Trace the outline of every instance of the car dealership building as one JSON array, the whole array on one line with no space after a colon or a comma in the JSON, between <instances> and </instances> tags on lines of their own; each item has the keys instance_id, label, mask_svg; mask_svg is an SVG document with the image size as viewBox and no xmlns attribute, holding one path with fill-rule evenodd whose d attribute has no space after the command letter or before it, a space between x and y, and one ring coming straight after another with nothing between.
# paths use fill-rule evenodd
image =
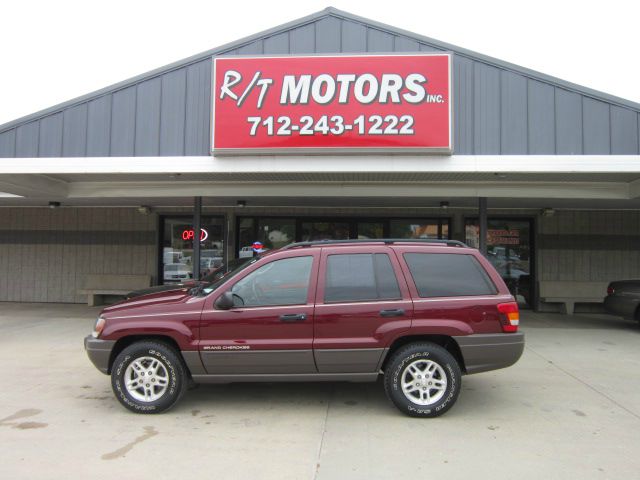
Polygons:
<instances>
[{"instance_id":1,"label":"car dealership building","mask_svg":"<svg viewBox=\"0 0 640 480\"><path fill-rule=\"evenodd\" d=\"M580 309L594 309L609 281L640 276L640 105L429 38L330 8L318 13L189 58L0 126L0 277L0 301L35 302L82 302L90 276L147 276L152 283L175 282L207 273L238 256L253 255L250 246L258 240L269 250L297 240L364 238L436 238L461 240L484 251L522 304L551 312L574 300Z\"/></svg>"}]
</instances>

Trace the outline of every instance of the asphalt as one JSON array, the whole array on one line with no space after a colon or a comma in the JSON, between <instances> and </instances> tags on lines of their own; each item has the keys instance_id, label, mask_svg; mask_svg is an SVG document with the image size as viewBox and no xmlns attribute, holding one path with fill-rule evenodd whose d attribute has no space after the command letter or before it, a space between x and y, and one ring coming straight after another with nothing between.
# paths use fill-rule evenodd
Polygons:
<instances>
[{"instance_id":1,"label":"asphalt","mask_svg":"<svg viewBox=\"0 0 640 480\"><path fill-rule=\"evenodd\" d=\"M523 313L521 321L528 345L519 364L504 370L464 377L462 393L456 405L445 416L434 419L413 419L400 414L385 397L381 384L313 383L295 384L239 384L224 386L203 386L187 393L176 407L164 415L137 415L127 411L114 399L108 378L92 367L83 350L82 339L91 329L99 309L76 305L0 303L0 478L5 479L135 478L300 479L484 478L499 479L640 479L640 328L631 322L602 315L564 315Z\"/></svg>"}]
</instances>

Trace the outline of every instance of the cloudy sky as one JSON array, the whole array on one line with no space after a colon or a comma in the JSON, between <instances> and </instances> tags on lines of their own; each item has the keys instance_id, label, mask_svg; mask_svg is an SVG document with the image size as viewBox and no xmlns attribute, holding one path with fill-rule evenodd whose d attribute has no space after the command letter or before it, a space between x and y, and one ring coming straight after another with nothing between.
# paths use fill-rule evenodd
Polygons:
<instances>
[{"instance_id":1,"label":"cloudy sky","mask_svg":"<svg viewBox=\"0 0 640 480\"><path fill-rule=\"evenodd\" d=\"M637 26L640 4L626 0L590 1L538 0L534 2L483 0L414 1L342 0L271 0L217 1L111 0L107 2L60 0L22 0L3 3L0 21L0 124L98 89L161 66L332 6L368 18L434 38L640 103L640 68Z\"/></svg>"}]
</instances>

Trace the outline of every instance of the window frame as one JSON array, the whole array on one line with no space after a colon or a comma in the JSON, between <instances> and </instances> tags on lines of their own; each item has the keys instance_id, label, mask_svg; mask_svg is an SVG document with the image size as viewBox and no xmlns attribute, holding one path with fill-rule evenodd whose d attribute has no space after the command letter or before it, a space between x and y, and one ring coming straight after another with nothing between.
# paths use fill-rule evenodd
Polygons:
<instances>
[{"instance_id":1,"label":"window frame","mask_svg":"<svg viewBox=\"0 0 640 480\"><path fill-rule=\"evenodd\" d=\"M325 273L324 277L322 303L327 305L331 304L348 303L375 302L394 301L402 299L402 293L400 289L400 285L389 254L387 253L377 252L339 253L338 252L328 254L325 261ZM378 275L376 274L375 261L374 259L375 255L386 255L387 258L395 279L398 292L398 297L382 297L362 299L351 299L327 300L327 284L329 279L328 275L329 269L329 261L331 257L348 256L360 255L366 255L371 256L375 291L379 293L380 289L380 285L378 281Z\"/></svg>"},{"instance_id":2,"label":"window frame","mask_svg":"<svg viewBox=\"0 0 640 480\"><path fill-rule=\"evenodd\" d=\"M322 247L322 254L318 274L316 301L317 305L365 304L370 303L390 303L411 300L411 295L403 272L397 256L390 247L376 245L367 247L369 251L363 252L362 247L356 246L330 247ZM343 254L384 254L388 255L399 290L399 297L392 299L345 300L325 302L328 257L332 255L341 255Z\"/></svg>"},{"instance_id":3,"label":"window frame","mask_svg":"<svg viewBox=\"0 0 640 480\"><path fill-rule=\"evenodd\" d=\"M248 267L236 277L232 277L230 281L219 286L214 295L210 295L212 298L212 306L216 299L225 292L230 292L237 284L257 270L273 262L295 258L304 257L311 257L312 261L307 290L307 297L303 303L287 304L247 305L234 306L231 310L241 311L247 309L289 307L296 306L313 305L315 301L315 294L317 287L317 275L319 259L319 252L305 251L292 253L287 251L287 254L277 254L267 257L268 261L258 261Z\"/></svg>"},{"instance_id":4,"label":"window frame","mask_svg":"<svg viewBox=\"0 0 640 480\"><path fill-rule=\"evenodd\" d=\"M493 297L501 295L500 289L493 277L492 273L486 270L482 262L472 253L467 253L450 251L450 252L445 251L437 252L433 251L427 252L408 249L398 252L408 274L408 281L410 281L415 298L421 300L427 300L448 298L452 299L482 297ZM478 293L462 295L438 295L422 296L406 256L407 254L430 255L462 255L467 257L471 257L472 261L479 270L481 275L484 276L489 286L493 288L493 293Z\"/></svg>"}]
</instances>

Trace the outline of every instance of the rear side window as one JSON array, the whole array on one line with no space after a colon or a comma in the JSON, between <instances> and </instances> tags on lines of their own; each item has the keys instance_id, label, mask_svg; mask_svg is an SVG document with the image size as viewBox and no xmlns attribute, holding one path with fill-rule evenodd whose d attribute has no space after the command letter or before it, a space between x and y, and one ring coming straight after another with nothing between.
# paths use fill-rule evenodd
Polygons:
<instances>
[{"instance_id":1,"label":"rear side window","mask_svg":"<svg viewBox=\"0 0 640 480\"><path fill-rule=\"evenodd\" d=\"M472 255L456 254L404 253L404 257L415 283L420 297L440 297L486 295L493 295L497 293L497 289L481 265Z\"/></svg>"},{"instance_id":2,"label":"rear side window","mask_svg":"<svg viewBox=\"0 0 640 480\"><path fill-rule=\"evenodd\" d=\"M328 256L327 261L325 292L324 299L326 303L335 302L400 299L401 295L397 280L388 254L337 254Z\"/></svg>"}]
</instances>

